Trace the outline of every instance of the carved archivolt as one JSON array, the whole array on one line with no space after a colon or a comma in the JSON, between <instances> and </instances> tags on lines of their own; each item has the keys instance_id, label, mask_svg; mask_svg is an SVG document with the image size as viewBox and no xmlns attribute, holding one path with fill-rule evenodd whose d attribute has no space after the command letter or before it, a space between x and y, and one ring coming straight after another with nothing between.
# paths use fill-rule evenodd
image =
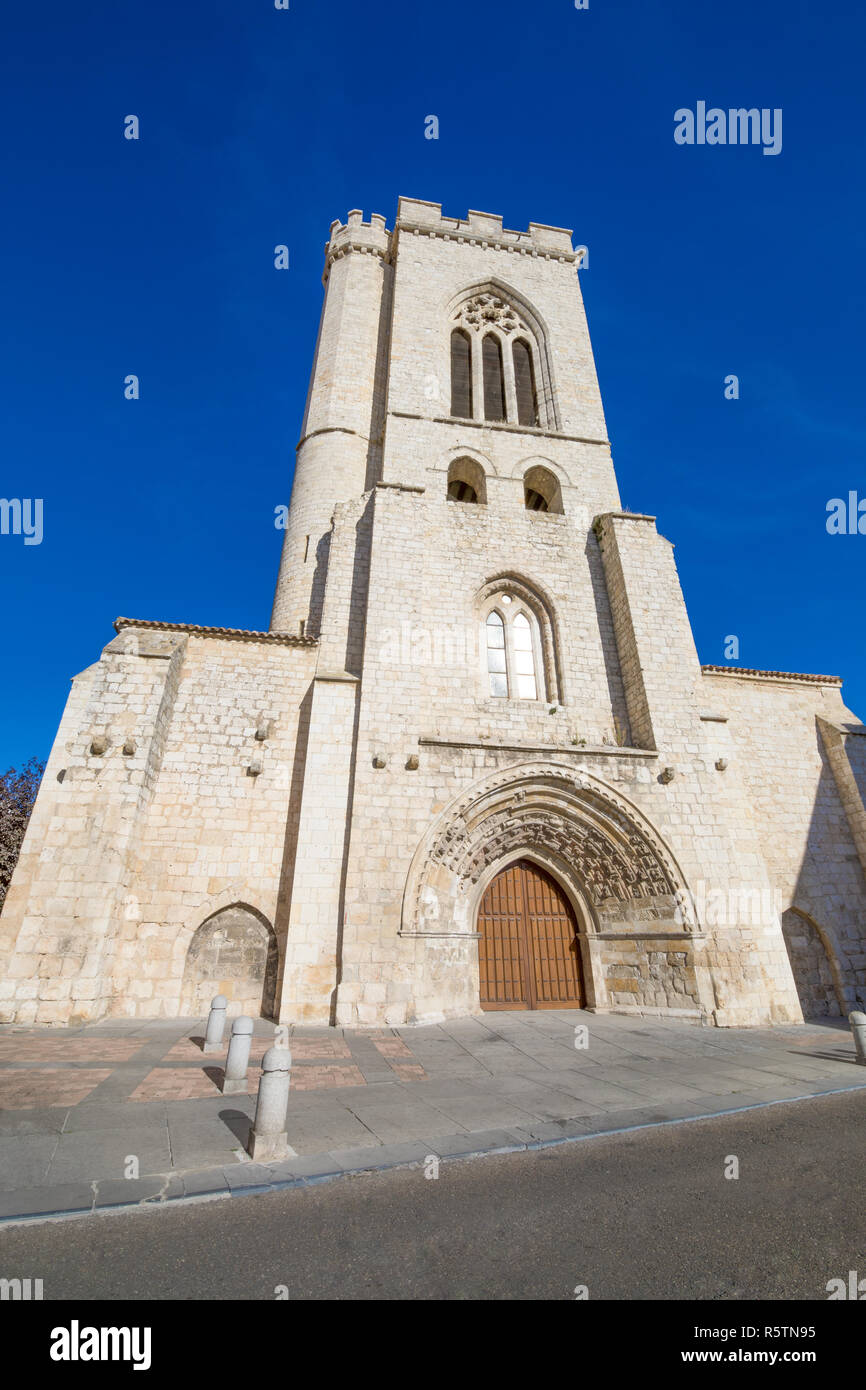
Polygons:
<instances>
[{"instance_id":1,"label":"carved archivolt","mask_svg":"<svg viewBox=\"0 0 866 1390\"><path fill-rule=\"evenodd\" d=\"M684 880L669 850L635 806L594 776L556 764L522 764L489 776L462 794L444 811L420 846L411 866L404 906L403 930L421 930L440 921L449 901L466 900L490 867L520 852L539 851L570 865L574 878L595 908L647 899L674 899L680 904L688 901ZM687 918L682 922L687 930L692 924Z\"/></svg>"}]
</instances>

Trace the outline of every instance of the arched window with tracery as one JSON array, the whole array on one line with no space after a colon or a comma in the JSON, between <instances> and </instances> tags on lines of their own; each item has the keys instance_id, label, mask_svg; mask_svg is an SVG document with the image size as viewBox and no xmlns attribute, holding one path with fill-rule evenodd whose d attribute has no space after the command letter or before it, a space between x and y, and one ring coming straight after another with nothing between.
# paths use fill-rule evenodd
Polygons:
<instances>
[{"instance_id":1,"label":"arched window with tracery","mask_svg":"<svg viewBox=\"0 0 866 1390\"><path fill-rule=\"evenodd\" d=\"M560 430L547 330L535 310L515 291L492 281L464 291L452 301L449 312L451 367L451 414L456 418L469 418L555 432Z\"/></svg>"},{"instance_id":2,"label":"arched window with tracery","mask_svg":"<svg viewBox=\"0 0 866 1390\"><path fill-rule=\"evenodd\" d=\"M487 615L484 623L486 664L489 693L491 697L536 701L543 695L543 671L540 634L535 615L514 600L512 595L500 594Z\"/></svg>"}]
</instances>

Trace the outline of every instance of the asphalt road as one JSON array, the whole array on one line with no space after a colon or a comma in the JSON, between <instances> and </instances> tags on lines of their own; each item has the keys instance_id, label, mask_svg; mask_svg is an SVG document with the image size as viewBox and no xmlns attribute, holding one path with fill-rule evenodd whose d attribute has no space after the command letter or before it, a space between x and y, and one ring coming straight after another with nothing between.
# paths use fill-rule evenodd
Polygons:
<instances>
[{"instance_id":1,"label":"asphalt road","mask_svg":"<svg viewBox=\"0 0 866 1390\"><path fill-rule=\"evenodd\" d=\"M291 1300L574 1299L576 1286L586 1286L590 1299L827 1300L826 1282L855 1268L866 1278L866 1217L864 1211L866 1093L856 1092L526 1153L442 1164L435 1180L418 1168L352 1177L307 1189L3 1229L0 1233L0 1277L42 1277L45 1300L167 1300L274 1299L279 1285ZM730 1155L738 1158L739 1178L724 1177Z\"/></svg>"}]
</instances>

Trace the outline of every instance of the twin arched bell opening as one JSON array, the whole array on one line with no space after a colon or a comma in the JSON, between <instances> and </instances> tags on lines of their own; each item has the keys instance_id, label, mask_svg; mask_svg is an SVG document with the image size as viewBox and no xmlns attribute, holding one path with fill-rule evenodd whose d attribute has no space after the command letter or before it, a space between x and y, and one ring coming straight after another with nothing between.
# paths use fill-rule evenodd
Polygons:
<instances>
[{"instance_id":1,"label":"twin arched bell opening","mask_svg":"<svg viewBox=\"0 0 866 1390\"><path fill-rule=\"evenodd\" d=\"M448 471L447 498L451 501L472 504L487 504L486 478L483 467L474 459L463 457L452 461ZM561 485L553 472L540 465L535 465L528 470L523 479L525 508L529 511L562 514L563 508Z\"/></svg>"}]
</instances>

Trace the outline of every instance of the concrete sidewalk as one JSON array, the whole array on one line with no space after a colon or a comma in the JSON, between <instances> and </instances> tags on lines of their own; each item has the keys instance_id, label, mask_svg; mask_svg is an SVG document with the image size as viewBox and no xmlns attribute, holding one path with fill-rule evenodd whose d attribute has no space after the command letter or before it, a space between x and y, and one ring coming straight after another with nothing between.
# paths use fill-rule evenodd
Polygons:
<instances>
[{"instance_id":1,"label":"concrete sidewalk","mask_svg":"<svg viewBox=\"0 0 866 1390\"><path fill-rule=\"evenodd\" d=\"M269 1166L248 1161L244 1148L254 1108L260 1058L274 1036L273 1024L257 1023L248 1096L223 1097L219 1090L224 1057L201 1054L202 1020L113 1020L77 1029L0 1027L0 1218L33 1217L301 1184L370 1168L535 1147L631 1127L717 1114L741 1108L866 1086L866 1070L857 1065L848 1026L840 1020L766 1030L716 1030L674 1022L567 1011L490 1013L433 1026L376 1030L295 1028L291 1032L293 1067L288 1117L289 1141L298 1156ZM587 1046L575 1046L585 1026Z\"/></svg>"}]
</instances>

